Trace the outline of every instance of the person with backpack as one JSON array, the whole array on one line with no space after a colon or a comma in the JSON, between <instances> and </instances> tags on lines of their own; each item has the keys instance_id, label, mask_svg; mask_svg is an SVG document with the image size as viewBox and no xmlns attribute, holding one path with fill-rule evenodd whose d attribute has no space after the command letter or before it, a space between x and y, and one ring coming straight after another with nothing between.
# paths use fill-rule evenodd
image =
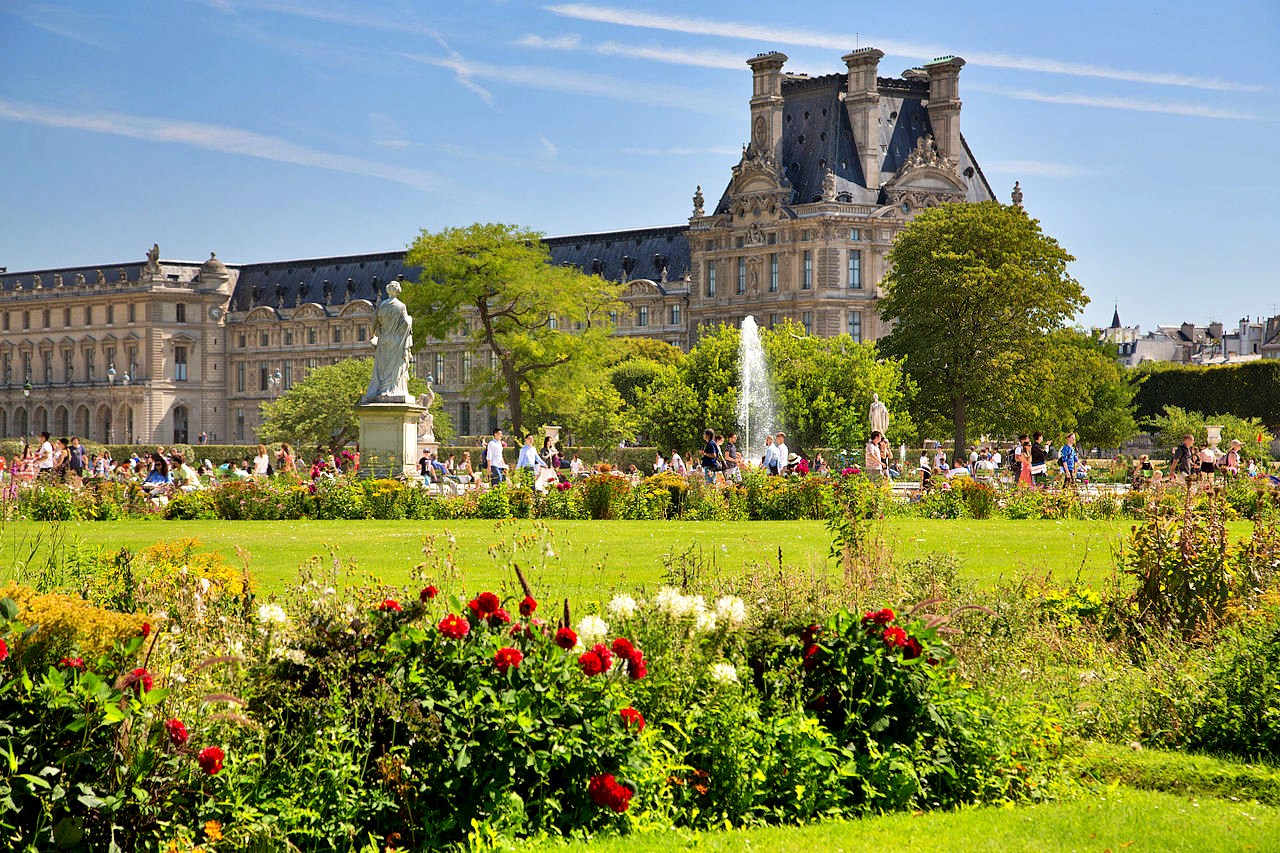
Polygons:
<instances>
[{"instance_id":1,"label":"person with backpack","mask_svg":"<svg viewBox=\"0 0 1280 853\"><path fill-rule=\"evenodd\" d=\"M701 464L707 484L715 483L715 476L723 467L721 460L719 447L715 440L715 434L713 429L707 427L702 434L705 442L701 457Z\"/></svg>"},{"instance_id":2,"label":"person with backpack","mask_svg":"<svg viewBox=\"0 0 1280 853\"><path fill-rule=\"evenodd\" d=\"M1182 443L1174 449L1171 467L1171 474L1184 475L1189 478L1199 471L1199 452L1194 446L1194 436L1189 433L1183 436Z\"/></svg>"}]
</instances>

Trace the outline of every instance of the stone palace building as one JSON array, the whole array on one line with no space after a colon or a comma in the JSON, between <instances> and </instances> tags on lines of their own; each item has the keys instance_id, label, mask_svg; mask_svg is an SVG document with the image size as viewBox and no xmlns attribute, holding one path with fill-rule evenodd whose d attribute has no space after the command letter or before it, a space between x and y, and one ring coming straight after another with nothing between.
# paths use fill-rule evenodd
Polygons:
<instances>
[{"instance_id":1,"label":"stone palace building","mask_svg":"<svg viewBox=\"0 0 1280 853\"><path fill-rule=\"evenodd\" d=\"M552 259L626 284L616 332L690 347L703 324L736 323L751 314L764 326L791 318L813 334L874 340L886 332L875 305L890 243L919 209L945 202L990 200L995 197L960 131L959 75L965 60L948 55L892 79L878 76L881 51L865 47L843 57L845 72L813 77L786 73L783 53L764 53L747 61L753 76L748 140L720 198L709 203L699 186L687 224L549 238ZM204 431L215 443L253 442L262 404L289 388L312 368L371 353L368 337L373 308L390 280L417 277L398 252L237 265L211 257L203 263L161 260L154 245L145 262L0 273L0 435L14 437L47 431L105 442L188 443ZM499 422L502 412L484 407L465 392L473 371L490 359L458 339L425 342L417 357L417 373L431 377L461 435L484 433Z\"/></svg>"}]
</instances>

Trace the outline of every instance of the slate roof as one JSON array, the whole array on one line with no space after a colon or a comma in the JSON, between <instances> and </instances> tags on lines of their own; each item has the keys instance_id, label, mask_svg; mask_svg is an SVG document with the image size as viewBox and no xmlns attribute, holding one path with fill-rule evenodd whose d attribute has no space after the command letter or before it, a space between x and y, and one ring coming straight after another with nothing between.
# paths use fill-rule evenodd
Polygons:
<instances>
[{"instance_id":1,"label":"slate roof","mask_svg":"<svg viewBox=\"0 0 1280 853\"><path fill-rule=\"evenodd\" d=\"M231 311L245 311L256 305L278 306L282 297L284 308L311 302L322 304L340 305L347 301L365 299L376 303L385 293L385 285L394 279L416 280L419 270L404 266L404 251L238 265L239 276L231 298Z\"/></svg>"},{"instance_id":2,"label":"slate roof","mask_svg":"<svg viewBox=\"0 0 1280 853\"><path fill-rule=\"evenodd\" d=\"M844 73L812 77L784 77L782 85L784 104L781 166L794 191L793 204L806 204L821 200L823 175L829 166L836 177L837 198L857 204L883 204L883 191L867 189L845 104L839 97L848 82ZM923 136L933 132L924 102L928 99L928 81L878 77L880 122L878 144L883 152L879 185L889 182ZM959 170L969 185L966 201L984 201L995 197L965 142L959 158ZM728 188L715 209L717 214L729 210Z\"/></svg>"},{"instance_id":3,"label":"slate roof","mask_svg":"<svg viewBox=\"0 0 1280 853\"><path fill-rule=\"evenodd\" d=\"M554 263L574 265L587 273L597 273L607 280L618 281L642 278L660 282L662 267L666 267L668 281L681 281L690 270L690 250L686 235L688 225L672 226L547 238L547 243Z\"/></svg>"},{"instance_id":4,"label":"slate roof","mask_svg":"<svg viewBox=\"0 0 1280 853\"><path fill-rule=\"evenodd\" d=\"M57 268L23 271L11 273L0 273L0 291L7 293L15 292L17 284L21 282L24 292L31 292L35 275L42 277L42 290L56 290L53 285L53 274L60 274L63 278L63 290L72 290L75 286L74 281L77 273L83 274L89 288L95 284L97 271L101 269L109 285L116 286L119 278L118 272L122 267L125 271L128 283L136 283L140 277L144 262L133 261L129 263L68 268ZM168 265L172 262L161 261L162 266ZM199 263L193 264L198 271Z\"/></svg>"}]
</instances>

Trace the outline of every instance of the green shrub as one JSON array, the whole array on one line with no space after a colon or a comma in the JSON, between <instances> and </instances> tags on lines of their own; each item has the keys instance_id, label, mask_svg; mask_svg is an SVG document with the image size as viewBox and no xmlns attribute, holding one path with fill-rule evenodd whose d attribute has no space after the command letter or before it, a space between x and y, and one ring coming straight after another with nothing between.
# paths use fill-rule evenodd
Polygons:
<instances>
[{"instance_id":1,"label":"green shrub","mask_svg":"<svg viewBox=\"0 0 1280 853\"><path fill-rule=\"evenodd\" d=\"M475 510L475 517L487 519L504 519L512 517L508 486L504 485L498 485L490 488L479 497Z\"/></svg>"},{"instance_id":2,"label":"green shrub","mask_svg":"<svg viewBox=\"0 0 1280 853\"><path fill-rule=\"evenodd\" d=\"M597 473L583 480L576 486L582 490L582 501L584 509L590 518L597 520L611 520L623 517L623 500L631 490L631 484L626 478L609 473Z\"/></svg>"},{"instance_id":3,"label":"green shrub","mask_svg":"<svg viewBox=\"0 0 1280 853\"><path fill-rule=\"evenodd\" d=\"M1274 599L1268 606L1242 620L1219 637L1215 653L1210 662L1204 693L1193 713L1194 727L1188 734L1188 743L1192 747L1254 759L1273 761L1280 755L1280 670L1276 667L1280 656L1280 600Z\"/></svg>"}]
</instances>

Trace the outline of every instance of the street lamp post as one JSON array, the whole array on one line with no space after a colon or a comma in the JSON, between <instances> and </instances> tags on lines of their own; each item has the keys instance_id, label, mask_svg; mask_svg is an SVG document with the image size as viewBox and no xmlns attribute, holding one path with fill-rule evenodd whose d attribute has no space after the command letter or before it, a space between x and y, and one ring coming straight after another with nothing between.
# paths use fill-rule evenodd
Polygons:
<instances>
[{"instance_id":1,"label":"street lamp post","mask_svg":"<svg viewBox=\"0 0 1280 853\"><path fill-rule=\"evenodd\" d=\"M116 415L115 398L115 381L117 374L113 361L109 366L107 373L109 388L109 405L110 409L108 423L108 444L114 444L114 424Z\"/></svg>"},{"instance_id":2,"label":"street lamp post","mask_svg":"<svg viewBox=\"0 0 1280 853\"><path fill-rule=\"evenodd\" d=\"M282 380L282 376L281 371L277 368L268 378L268 383L270 395L273 401L278 396Z\"/></svg>"},{"instance_id":3,"label":"street lamp post","mask_svg":"<svg viewBox=\"0 0 1280 853\"><path fill-rule=\"evenodd\" d=\"M24 401L29 399L31 393L32 387L29 374L28 373L23 389ZM27 421L26 425L28 436L31 426L31 416L29 411L26 411L26 417ZM24 443L28 437L24 434Z\"/></svg>"}]
</instances>

